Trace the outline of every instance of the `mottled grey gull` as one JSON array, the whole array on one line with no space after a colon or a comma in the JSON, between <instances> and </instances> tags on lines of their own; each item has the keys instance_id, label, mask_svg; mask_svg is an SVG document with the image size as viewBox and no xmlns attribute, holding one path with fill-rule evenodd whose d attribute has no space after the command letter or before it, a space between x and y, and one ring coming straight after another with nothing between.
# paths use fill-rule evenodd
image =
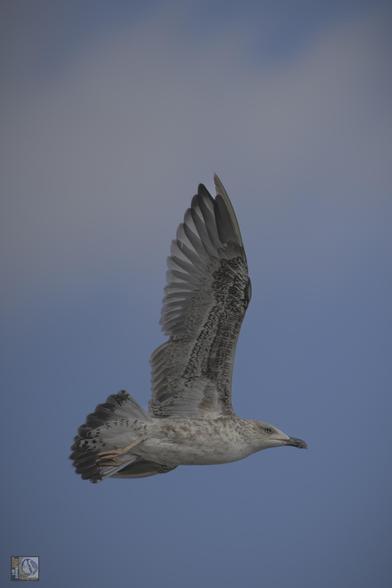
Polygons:
<instances>
[{"instance_id":1,"label":"mottled grey gull","mask_svg":"<svg viewBox=\"0 0 392 588\"><path fill-rule=\"evenodd\" d=\"M239 418L233 411L231 399L232 373L235 350L240 329L251 295L251 286L244 247L235 213L226 191L219 178L215 176L216 198L212 197L204 185L200 185L171 245L161 319L162 329L169 339L155 350L151 356L152 394L147 414L125 390L109 396L105 403L99 405L79 428L72 447L71 458L77 473L83 478L95 482L111 477L144 477L167 472L181 465L202 465L226 463L239 460L263 449L285 445L306 448L306 442L289 436L271 424L257 420Z\"/></svg>"}]
</instances>

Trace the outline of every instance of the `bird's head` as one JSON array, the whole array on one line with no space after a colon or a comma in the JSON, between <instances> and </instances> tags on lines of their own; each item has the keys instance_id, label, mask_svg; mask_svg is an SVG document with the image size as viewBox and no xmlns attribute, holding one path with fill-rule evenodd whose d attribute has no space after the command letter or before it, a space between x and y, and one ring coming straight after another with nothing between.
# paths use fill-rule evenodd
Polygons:
<instances>
[{"instance_id":1,"label":"bird's head","mask_svg":"<svg viewBox=\"0 0 392 588\"><path fill-rule=\"evenodd\" d=\"M306 442L301 439L289 436L271 424L261 421L256 421L257 438L260 445L260 449L265 449L265 448L282 446L286 445L301 448L307 448Z\"/></svg>"}]
</instances>

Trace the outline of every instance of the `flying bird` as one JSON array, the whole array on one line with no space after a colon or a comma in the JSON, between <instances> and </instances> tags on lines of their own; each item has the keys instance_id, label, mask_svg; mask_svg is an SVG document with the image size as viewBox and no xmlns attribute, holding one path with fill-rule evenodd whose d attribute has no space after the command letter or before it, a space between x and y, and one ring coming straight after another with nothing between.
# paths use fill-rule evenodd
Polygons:
<instances>
[{"instance_id":1,"label":"flying bird","mask_svg":"<svg viewBox=\"0 0 392 588\"><path fill-rule=\"evenodd\" d=\"M171 253L167 260L168 270L160 324L168 339L151 354L152 393L148 413L125 391L111 395L90 414L79 428L72 447L71 459L77 473L94 483L109 477L124 478L145 477L168 472L180 465L205 465L232 462L264 449L281 446L308 447L304 441L288 435L269 423L237 416L232 407L232 373L236 344L243 319L251 297L251 287L246 256L238 222L228 195L219 178L215 176L216 197L212 197L204 185L200 184L171 245Z\"/></svg>"}]
</instances>

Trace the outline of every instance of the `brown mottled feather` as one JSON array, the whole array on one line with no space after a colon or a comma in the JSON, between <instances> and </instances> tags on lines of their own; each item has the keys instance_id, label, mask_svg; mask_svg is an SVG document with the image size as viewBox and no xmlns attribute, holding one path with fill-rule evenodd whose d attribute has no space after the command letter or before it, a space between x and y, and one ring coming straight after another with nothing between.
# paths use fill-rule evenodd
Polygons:
<instances>
[{"instance_id":1,"label":"brown mottled feather","mask_svg":"<svg viewBox=\"0 0 392 588\"><path fill-rule=\"evenodd\" d=\"M203 185L199 185L198 192L177 231L177 239L173 242L168 263L167 282L161 317L161 326L170 339L154 351L151 357L152 373L152 399L150 403L150 411L154 417L181 416L204 416L222 414L232 414L231 393L231 377L236 343L244 315L250 299L250 283L245 252L237 220L234 211L224 187L216 175L215 180L217 195L215 200Z\"/></svg>"}]
</instances>

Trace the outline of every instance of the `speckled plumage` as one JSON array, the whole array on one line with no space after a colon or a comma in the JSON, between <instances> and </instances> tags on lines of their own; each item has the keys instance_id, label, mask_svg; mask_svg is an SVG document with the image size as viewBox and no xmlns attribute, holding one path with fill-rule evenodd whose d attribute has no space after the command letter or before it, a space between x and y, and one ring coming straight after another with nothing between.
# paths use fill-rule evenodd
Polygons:
<instances>
[{"instance_id":1,"label":"speckled plumage","mask_svg":"<svg viewBox=\"0 0 392 588\"><path fill-rule=\"evenodd\" d=\"M238 223L231 202L219 178L215 176L216 198L201 184L177 231L176 239L172 242L161 319L162 328L169 339L154 351L151 357L152 379L152 394L148 414L124 391L111 396L89 416L75 438L71 455L76 471L84 478L96 482L107 477L142 477L170 471L179 465L204 465L236 461L264 448L282 445L307 446L303 441L291 438L268 423L240 418L234 414L231 401L231 383L235 349L240 329L251 295L251 286L245 252Z\"/></svg>"}]
</instances>

